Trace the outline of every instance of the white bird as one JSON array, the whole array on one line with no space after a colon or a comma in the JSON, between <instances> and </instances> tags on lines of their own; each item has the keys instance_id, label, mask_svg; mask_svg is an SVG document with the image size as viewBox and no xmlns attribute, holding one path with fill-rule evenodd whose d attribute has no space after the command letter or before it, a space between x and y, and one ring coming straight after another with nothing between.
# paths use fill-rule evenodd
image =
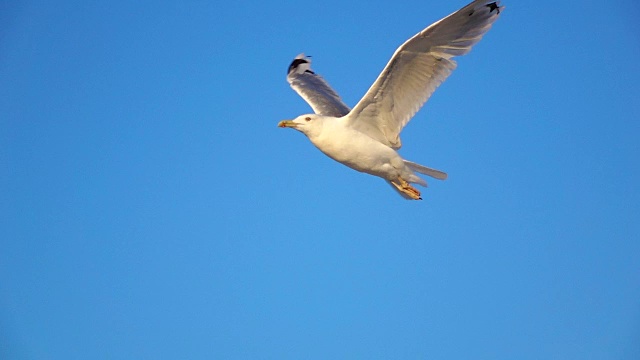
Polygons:
<instances>
[{"instance_id":1,"label":"white bird","mask_svg":"<svg viewBox=\"0 0 640 360\"><path fill-rule=\"evenodd\" d=\"M289 127L304 133L316 147L329 157L353 169L383 178L406 199L421 200L421 193L410 184L427 185L425 180L417 176L416 172L442 180L446 179L446 173L405 160L395 151L401 147L400 132L436 89L457 66L452 57L467 54L490 28L504 8L498 1L477 0L429 26L408 40L397 49L380 75L357 105L351 111L324 79L312 71L310 59L300 53L289 66L287 79L293 89L311 106L315 113L302 115L294 119L279 122L278 127Z\"/></svg>"}]
</instances>

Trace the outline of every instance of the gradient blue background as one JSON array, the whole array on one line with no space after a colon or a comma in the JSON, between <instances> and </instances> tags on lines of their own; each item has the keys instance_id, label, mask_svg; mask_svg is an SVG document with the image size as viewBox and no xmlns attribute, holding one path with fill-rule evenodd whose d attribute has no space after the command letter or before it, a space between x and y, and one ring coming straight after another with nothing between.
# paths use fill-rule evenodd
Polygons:
<instances>
[{"instance_id":1,"label":"gradient blue background","mask_svg":"<svg viewBox=\"0 0 640 360\"><path fill-rule=\"evenodd\" d=\"M637 1L528 2L511 0L501 18L405 129L403 157L450 173L446 182L431 180L421 202L404 201L380 179L352 171L322 155L299 132L275 127L278 121L311 111L284 80L289 61L301 51L313 56L315 69L338 90L347 104L354 105L378 75L398 45L424 27L465 5L466 1L389 1L357 2L328 0L315 2L283 1L276 4L261 1L103 2L3 1L0 9L0 359L639 359L640 349L640 6Z\"/></svg>"}]
</instances>

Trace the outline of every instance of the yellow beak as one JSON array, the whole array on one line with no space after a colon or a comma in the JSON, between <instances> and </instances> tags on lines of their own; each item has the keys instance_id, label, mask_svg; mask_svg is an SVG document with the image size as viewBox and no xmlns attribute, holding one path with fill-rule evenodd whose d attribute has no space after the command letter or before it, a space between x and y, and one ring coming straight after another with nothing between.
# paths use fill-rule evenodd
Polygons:
<instances>
[{"instance_id":1,"label":"yellow beak","mask_svg":"<svg viewBox=\"0 0 640 360\"><path fill-rule=\"evenodd\" d=\"M278 127L282 127L282 128L286 127L290 127L294 128L298 126L298 124L290 120L283 120L278 123Z\"/></svg>"}]
</instances>

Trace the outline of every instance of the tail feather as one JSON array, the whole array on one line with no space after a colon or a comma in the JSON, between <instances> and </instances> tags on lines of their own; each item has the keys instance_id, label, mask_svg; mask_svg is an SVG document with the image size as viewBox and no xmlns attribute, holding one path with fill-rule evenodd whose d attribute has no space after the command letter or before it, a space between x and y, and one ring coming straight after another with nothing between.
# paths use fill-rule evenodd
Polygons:
<instances>
[{"instance_id":1,"label":"tail feather","mask_svg":"<svg viewBox=\"0 0 640 360\"><path fill-rule=\"evenodd\" d=\"M411 162L412 161L403 160L405 164L406 165L412 170L419 173L427 175L436 179L442 180L446 179L448 175L444 172L431 168Z\"/></svg>"}]
</instances>

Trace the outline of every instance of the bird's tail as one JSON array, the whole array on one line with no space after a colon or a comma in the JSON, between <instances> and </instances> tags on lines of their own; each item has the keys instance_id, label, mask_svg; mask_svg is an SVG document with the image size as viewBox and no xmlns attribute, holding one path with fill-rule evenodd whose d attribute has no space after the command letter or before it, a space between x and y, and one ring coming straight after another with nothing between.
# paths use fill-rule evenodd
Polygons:
<instances>
[{"instance_id":1,"label":"bird's tail","mask_svg":"<svg viewBox=\"0 0 640 360\"><path fill-rule=\"evenodd\" d=\"M448 175L444 172L431 168L427 167L411 162L412 161L403 160L405 164L406 165L412 170L419 173L427 175L436 179L442 180L446 179Z\"/></svg>"}]
</instances>

